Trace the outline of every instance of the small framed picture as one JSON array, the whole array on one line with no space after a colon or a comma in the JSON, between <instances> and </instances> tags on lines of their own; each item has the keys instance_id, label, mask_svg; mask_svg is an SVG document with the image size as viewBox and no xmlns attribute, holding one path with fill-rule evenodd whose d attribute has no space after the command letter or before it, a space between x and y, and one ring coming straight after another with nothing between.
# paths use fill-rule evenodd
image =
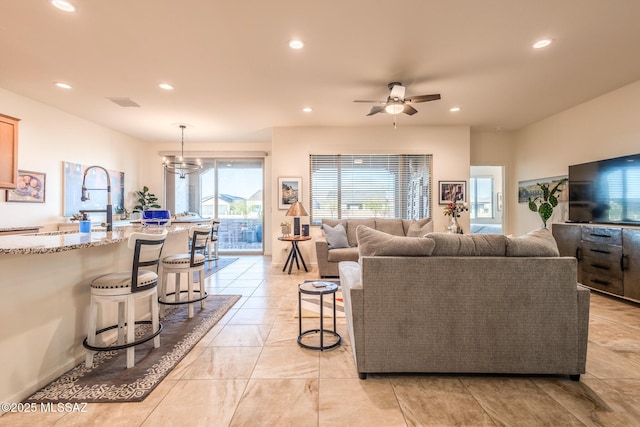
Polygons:
<instances>
[{"instance_id":1,"label":"small framed picture","mask_svg":"<svg viewBox=\"0 0 640 427\"><path fill-rule=\"evenodd\" d=\"M302 177L278 177L278 183L279 195L278 208L283 210L288 208L294 203L301 200L302 194Z\"/></svg>"},{"instance_id":2,"label":"small framed picture","mask_svg":"<svg viewBox=\"0 0 640 427\"><path fill-rule=\"evenodd\" d=\"M19 170L16 189L6 190L6 202L18 202L41 203L45 203L46 187L45 189L46 179L46 173Z\"/></svg>"},{"instance_id":3,"label":"small framed picture","mask_svg":"<svg viewBox=\"0 0 640 427\"><path fill-rule=\"evenodd\" d=\"M466 181L439 181L439 204L442 205L448 204L450 202L454 202L458 201L462 202L466 202Z\"/></svg>"}]
</instances>

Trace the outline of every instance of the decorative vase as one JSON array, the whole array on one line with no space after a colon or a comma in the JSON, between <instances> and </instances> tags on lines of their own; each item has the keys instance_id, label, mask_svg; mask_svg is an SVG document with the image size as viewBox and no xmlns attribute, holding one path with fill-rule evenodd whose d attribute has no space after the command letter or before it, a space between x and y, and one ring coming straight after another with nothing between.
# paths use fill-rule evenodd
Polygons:
<instances>
[{"instance_id":1,"label":"decorative vase","mask_svg":"<svg viewBox=\"0 0 640 427\"><path fill-rule=\"evenodd\" d=\"M450 234L463 234L462 229L455 215L451 215L451 223L447 228Z\"/></svg>"}]
</instances>

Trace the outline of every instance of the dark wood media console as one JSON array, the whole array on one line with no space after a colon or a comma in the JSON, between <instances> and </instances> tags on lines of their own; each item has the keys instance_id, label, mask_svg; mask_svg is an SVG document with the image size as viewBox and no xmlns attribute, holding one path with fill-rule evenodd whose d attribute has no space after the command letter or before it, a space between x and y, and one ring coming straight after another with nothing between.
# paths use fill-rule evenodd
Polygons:
<instances>
[{"instance_id":1,"label":"dark wood media console","mask_svg":"<svg viewBox=\"0 0 640 427\"><path fill-rule=\"evenodd\" d=\"M587 224L556 223L552 224L552 233L557 242L561 256L572 256L578 259L578 269L577 276L579 282L593 289L640 303L640 228L634 227Z\"/></svg>"}]
</instances>

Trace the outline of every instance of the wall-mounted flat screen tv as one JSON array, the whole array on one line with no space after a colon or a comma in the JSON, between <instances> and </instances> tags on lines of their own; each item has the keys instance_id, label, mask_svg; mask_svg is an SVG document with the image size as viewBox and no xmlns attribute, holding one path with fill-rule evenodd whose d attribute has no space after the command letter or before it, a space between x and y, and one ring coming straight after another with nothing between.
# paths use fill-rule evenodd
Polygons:
<instances>
[{"instance_id":1,"label":"wall-mounted flat screen tv","mask_svg":"<svg viewBox=\"0 0 640 427\"><path fill-rule=\"evenodd\" d=\"M597 223L628 224L640 225L640 154L627 156L569 166L569 221L574 222Z\"/></svg>"}]
</instances>

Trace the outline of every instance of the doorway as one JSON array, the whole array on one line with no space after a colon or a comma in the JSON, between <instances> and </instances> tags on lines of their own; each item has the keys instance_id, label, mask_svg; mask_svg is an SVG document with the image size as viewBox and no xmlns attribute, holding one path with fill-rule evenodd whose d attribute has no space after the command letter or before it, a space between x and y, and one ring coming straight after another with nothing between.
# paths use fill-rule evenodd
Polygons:
<instances>
[{"instance_id":1,"label":"doorway","mask_svg":"<svg viewBox=\"0 0 640 427\"><path fill-rule=\"evenodd\" d=\"M504 166L471 166L470 171L469 194L469 205L471 234L502 234L504 229L503 225L504 215Z\"/></svg>"}]
</instances>

